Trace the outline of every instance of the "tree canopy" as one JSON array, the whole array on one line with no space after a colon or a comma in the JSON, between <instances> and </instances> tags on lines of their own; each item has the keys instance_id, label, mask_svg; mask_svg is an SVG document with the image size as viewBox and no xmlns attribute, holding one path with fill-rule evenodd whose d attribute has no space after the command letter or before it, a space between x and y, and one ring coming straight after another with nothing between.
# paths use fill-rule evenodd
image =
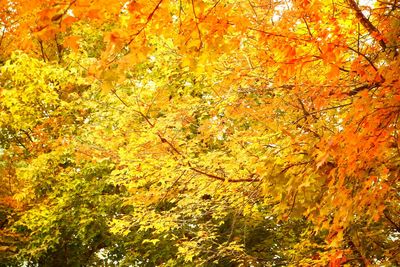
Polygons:
<instances>
[{"instance_id":1,"label":"tree canopy","mask_svg":"<svg viewBox=\"0 0 400 267\"><path fill-rule=\"evenodd\" d=\"M400 265L400 125L400 6L397 0L129 0L0 0L0 266L395 266Z\"/></svg>"}]
</instances>

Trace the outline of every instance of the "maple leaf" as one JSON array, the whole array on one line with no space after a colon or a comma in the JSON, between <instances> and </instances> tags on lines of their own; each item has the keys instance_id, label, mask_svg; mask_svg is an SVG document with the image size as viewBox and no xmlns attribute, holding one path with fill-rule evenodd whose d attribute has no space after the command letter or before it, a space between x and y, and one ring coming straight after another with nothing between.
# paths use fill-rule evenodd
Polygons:
<instances>
[{"instance_id":1,"label":"maple leaf","mask_svg":"<svg viewBox=\"0 0 400 267\"><path fill-rule=\"evenodd\" d=\"M8 266L29 265L93 265L111 261L121 265L172 266L236 265L273 266L339 266L348 263L366 266L376 263L389 266L398 266L399 200L398 196L399 118L399 10L393 1L360 5L354 0L336 1L319 0L266 3L260 0L126 1L99 0L43 1L0 1L0 226L0 261Z\"/></svg>"}]
</instances>

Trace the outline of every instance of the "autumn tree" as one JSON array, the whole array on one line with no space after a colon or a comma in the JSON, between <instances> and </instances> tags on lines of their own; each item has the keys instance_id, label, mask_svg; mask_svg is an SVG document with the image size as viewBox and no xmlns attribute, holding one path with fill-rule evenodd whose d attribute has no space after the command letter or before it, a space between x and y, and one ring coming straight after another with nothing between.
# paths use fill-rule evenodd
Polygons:
<instances>
[{"instance_id":1,"label":"autumn tree","mask_svg":"<svg viewBox=\"0 0 400 267\"><path fill-rule=\"evenodd\" d=\"M124 266L341 266L400 265L399 242L399 152L398 121L400 109L399 53L400 17L398 1L357 2L353 0L239 1L218 0L96 1L79 0L13 1L1 0L0 11L0 113L0 167L2 187L0 191L0 259L10 265L30 263L42 266L114 264Z\"/></svg>"}]
</instances>

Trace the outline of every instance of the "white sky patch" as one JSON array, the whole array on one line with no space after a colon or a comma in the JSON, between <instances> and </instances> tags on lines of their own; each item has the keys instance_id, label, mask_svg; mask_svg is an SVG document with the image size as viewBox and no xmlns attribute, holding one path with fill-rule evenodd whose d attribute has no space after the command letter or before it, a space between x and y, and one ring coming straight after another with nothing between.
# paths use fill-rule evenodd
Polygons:
<instances>
[{"instance_id":1,"label":"white sky patch","mask_svg":"<svg viewBox=\"0 0 400 267\"><path fill-rule=\"evenodd\" d=\"M367 18L369 17L371 13L370 14L370 9L373 9L376 2L376 0L359 0L358 3L359 6L362 11L362 12ZM369 8L366 8L367 7Z\"/></svg>"},{"instance_id":2,"label":"white sky patch","mask_svg":"<svg viewBox=\"0 0 400 267\"><path fill-rule=\"evenodd\" d=\"M140 81L136 81L135 84L136 87L141 88L143 87L143 83Z\"/></svg>"},{"instance_id":3,"label":"white sky patch","mask_svg":"<svg viewBox=\"0 0 400 267\"><path fill-rule=\"evenodd\" d=\"M358 2L359 6L368 6L372 8L373 8L376 2L376 0L359 0Z\"/></svg>"},{"instance_id":4,"label":"white sky patch","mask_svg":"<svg viewBox=\"0 0 400 267\"><path fill-rule=\"evenodd\" d=\"M343 120L341 117L339 120L338 118L338 123L337 128L338 132L342 132L344 129L343 124L342 126Z\"/></svg>"},{"instance_id":5,"label":"white sky patch","mask_svg":"<svg viewBox=\"0 0 400 267\"><path fill-rule=\"evenodd\" d=\"M272 18L272 22L278 22L281 18L284 12L291 9L293 5L291 1L285 0L286 1L282 1L277 5L275 6L274 11ZM368 18L370 15L370 10L373 9L376 2L376 0L358 0L358 5L359 5L361 9L363 14Z\"/></svg>"},{"instance_id":6,"label":"white sky patch","mask_svg":"<svg viewBox=\"0 0 400 267\"><path fill-rule=\"evenodd\" d=\"M155 62L156 61L156 57L152 55L149 57L149 58L151 62Z\"/></svg>"},{"instance_id":7,"label":"white sky patch","mask_svg":"<svg viewBox=\"0 0 400 267\"><path fill-rule=\"evenodd\" d=\"M276 7L275 5L274 12L272 18L272 22L276 22L280 20L282 16L282 15L285 11L290 10L293 6L291 2L289 1L281 1Z\"/></svg>"},{"instance_id":8,"label":"white sky patch","mask_svg":"<svg viewBox=\"0 0 400 267\"><path fill-rule=\"evenodd\" d=\"M373 44L375 40L372 36L369 35L365 37L365 43L369 45L372 45Z\"/></svg>"},{"instance_id":9,"label":"white sky patch","mask_svg":"<svg viewBox=\"0 0 400 267\"><path fill-rule=\"evenodd\" d=\"M128 8L128 7L130 3L130 1L126 1L128 2L125 2L121 9L121 13L123 14L127 14L129 13Z\"/></svg>"},{"instance_id":10,"label":"white sky patch","mask_svg":"<svg viewBox=\"0 0 400 267\"><path fill-rule=\"evenodd\" d=\"M67 14L68 15L72 17L76 17L75 16L72 9L68 9Z\"/></svg>"},{"instance_id":11,"label":"white sky patch","mask_svg":"<svg viewBox=\"0 0 400 267\"><path fill-rule=\"evenodd\" d=\"M156 90L157 86L157 84L153 81L149 80L151 81L148 81L147 86L149 89L153 91Z\"/></svg>"},{"instance_id":12,"label":"white sky patch","mask_svg":"<svg viewBox=\"0 0 400 267\"><path fill-rule=\"evenodd\" d=\"M394 242L398 240L399 240L400 236L400 235L397 231L397 233L391 233L388 238L392 241Z\"/></svg>"}]
</instances>

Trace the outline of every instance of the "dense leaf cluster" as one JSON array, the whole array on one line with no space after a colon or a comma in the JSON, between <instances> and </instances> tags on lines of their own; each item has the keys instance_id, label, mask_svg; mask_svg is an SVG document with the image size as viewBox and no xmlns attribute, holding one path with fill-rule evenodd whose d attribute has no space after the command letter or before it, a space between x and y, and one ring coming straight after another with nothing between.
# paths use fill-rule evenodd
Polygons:
<instances>
[{"instance_id":1,"label":"dense leaf cluster","mask_svg":"<svg viewBox=\"0 0 400 267\"><path fill-rule=\"evenodd\" d=\"M398 75L400 64L400 14L398 1L311 0L264 1L196 0L188 1L166 0L148 1L82 0L0 1L0 266L382 266L400 266L400 192L400 142L398 121L400 116L400 81Z\"/></svg>"}]
</instances>

